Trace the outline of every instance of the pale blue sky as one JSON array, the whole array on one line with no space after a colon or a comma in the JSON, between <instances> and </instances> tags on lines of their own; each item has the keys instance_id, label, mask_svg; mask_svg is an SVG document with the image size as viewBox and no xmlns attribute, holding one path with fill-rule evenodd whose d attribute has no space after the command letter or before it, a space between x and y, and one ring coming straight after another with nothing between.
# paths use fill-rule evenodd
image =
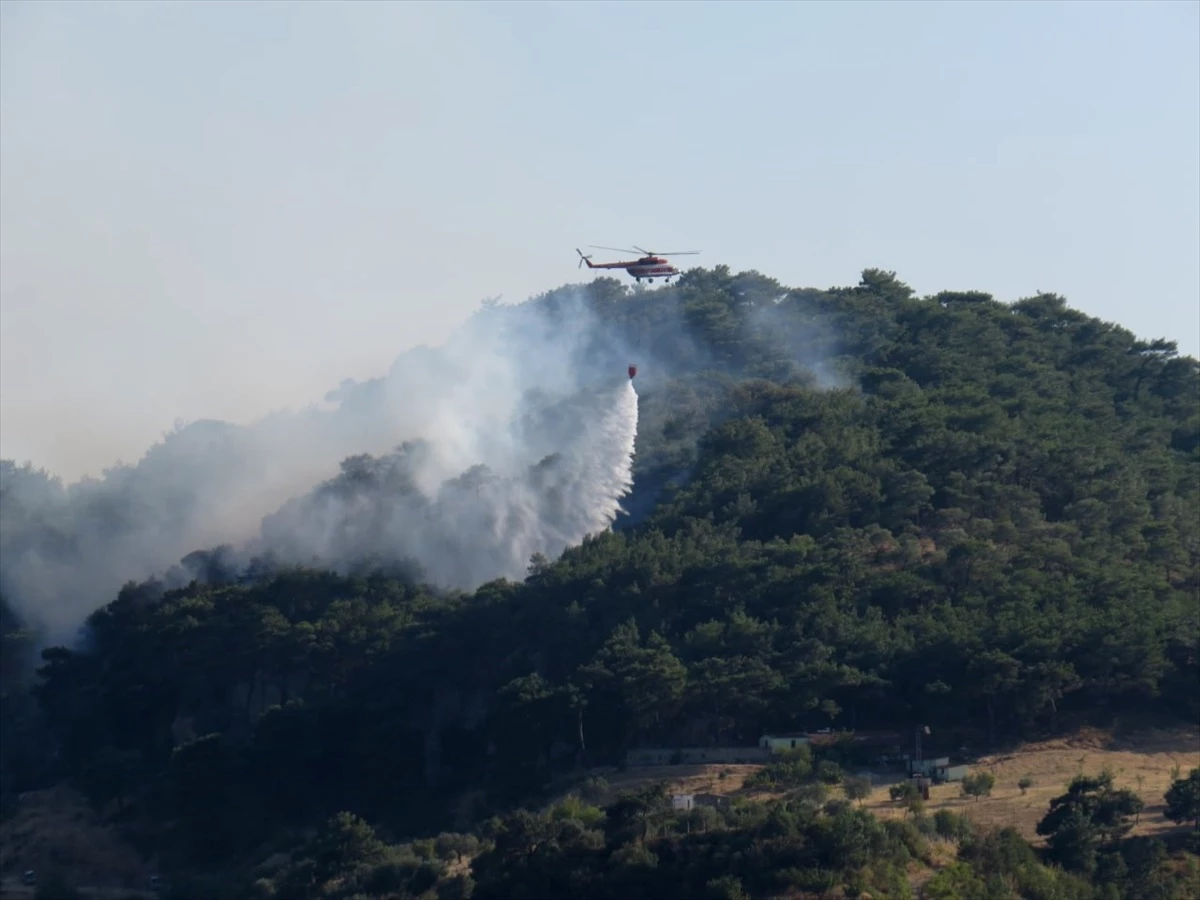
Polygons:
<instances>
[{"instance_id":1,"label":"pale blue sky","mask_svg":"<svg viewBox=\"0 0 1200 900\"><path fill-rule=\"evenodd\" d=\"M703 250L680 263L754 268L795 287L853 284L865 266L891 268L920 292L979 288L1008 301L1041 289L1063 293L1074 307L1200 354L1200 4L1195 2L651 3L124 3L4 0L0 31L0 455L32 460L73 478L121 459L133 461L178 418L248 421L272 409L317 400L344 377L372 378L409 345L439 341L491 294L513 301L589 275L577 271L574 247L593 243Z\"/></svg>"}]
</instances>

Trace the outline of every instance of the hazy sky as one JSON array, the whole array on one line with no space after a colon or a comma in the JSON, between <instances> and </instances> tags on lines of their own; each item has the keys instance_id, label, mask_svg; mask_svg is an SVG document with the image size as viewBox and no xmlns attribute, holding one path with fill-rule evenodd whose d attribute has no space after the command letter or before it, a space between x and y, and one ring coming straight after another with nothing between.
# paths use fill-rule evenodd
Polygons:
<instances>
[{"instance_id":1,"label":"hazy sky","mask_svg":"<svg viewBox=\"0 0 1200 900\"><path fill-rule=\"evenodd\" d=\"M271 410L316 401L345 377L372 378L410 345L440 341L488 295L514 301L580 278L574 248L592 243L704 251L680 263L759 270L795 287L855 284L863 267L892 268L919 292L979 288L1008 301L1043 289L1062 293L1074 307L1200 354L1200 2L804 3L572 3L66 2L3 0L0 16L0 456L32 461L72 478L139 455L179 418L249 421Z\"/></svg>"}]
</instances>

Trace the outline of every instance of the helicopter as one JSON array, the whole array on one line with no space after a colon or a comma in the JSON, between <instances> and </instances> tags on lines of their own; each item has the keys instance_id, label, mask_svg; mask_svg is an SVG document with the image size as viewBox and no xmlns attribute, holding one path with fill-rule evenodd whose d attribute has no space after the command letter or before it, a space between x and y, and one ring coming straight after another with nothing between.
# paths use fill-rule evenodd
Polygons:
<instances>
[{"instance_id":1,"label":"helicopter","mask_svg":"<svg viewBox=\"0 0 1200 900\"><path fill-rule=\"evenodd\" d=\"M656 277L661 277L669 284L670 278L679 274L679 269L669 263L665 257L680 255L697 255L699 251L654 252L637 247L633 250L589 245L595 248L621 253L641 253L645 255L636 260L606 263L592 263L590 255L585 255L577 248L580 259L580 268L585 262L590 269L623 269L640 283L643 277L652 283Z\"/></svg>"}]
</instances>

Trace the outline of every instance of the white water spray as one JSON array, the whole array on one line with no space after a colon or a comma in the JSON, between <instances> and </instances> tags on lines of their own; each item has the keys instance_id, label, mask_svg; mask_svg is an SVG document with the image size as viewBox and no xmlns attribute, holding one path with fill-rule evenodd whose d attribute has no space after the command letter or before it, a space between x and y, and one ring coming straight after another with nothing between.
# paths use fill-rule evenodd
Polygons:
<instances>
[{"instance_id":1,"label":"white water spray","mask_svg":"<svg viewBox=\"0 0 1200 900\"><path fill-rule=\"evenodd\" d=\"M522 580L535 553L554 559L569 547L610 527L621 511L621 501L631 489L639 400L630 380L615 388L608 386L584 391L552 405L531 412L511 429L512 445L525 449L524 459L506 472L479 465L429 491L422 488L429 463L444 456L434 444L411 445L387 458L364 461L264 521L261 547L287 562L314 563L344 570L375 563L418 562L424 579L445 587L468 590L497 577Z\"/></svg>"}]
</instances>

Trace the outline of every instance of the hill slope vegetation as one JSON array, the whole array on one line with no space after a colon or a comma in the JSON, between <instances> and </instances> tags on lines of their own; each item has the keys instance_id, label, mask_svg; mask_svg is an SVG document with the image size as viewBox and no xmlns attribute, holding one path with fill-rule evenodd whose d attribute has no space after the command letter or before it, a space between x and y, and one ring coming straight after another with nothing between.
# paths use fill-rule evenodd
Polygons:
<instances>
[{"instance_id":1,"label":"hill slope vegetation","mask_svg":"<svg viewBox=\"0 0 1200 900\"><path fill-rule=\"evenodd\" d=\"M868 269L856 287L792 291L760 274L693 270L672 288L634 292L607 278L529 301L553 323L556 306L582 298L605 328L639 353L641 409L629 519L552 560L534 558L525 582L497 580L468 593L431 588L394 567L333 573L258 561L249 568L224 564L228 550L196 548L190 585L131 584L89 619L85 646L45 648L37 677L13 661L37 640L4 608L4 796L67 779L99 806L124 816L134 838L174 868L251 861L282 836L349 810L396 839L467 829L534 796L560 774L620 762L629 747L754 743L762 732L822 727L904 729L927 723L938 741L990 746L1128 712L1193 722L1200 717L1200 404L1200 366L1164 340L1145 342L1046 293L1007 306L978 291L919 298L891 273ZM832 847L856 834L893 862L923 853L915 839L842 810L835 818L776 810L732 825L765 841L773 829ZM626 840L580 826L569 837L543 836L587 857L591 880ZM504 842L495 836L478 869L493 891L517 890ZM839 874L870 864L828 854L774 865ZM360 490L372 460L359 458L321 490ZM715 862L688 896L729 889ZM716 853L693 834L653 853ZM5 462L4 480L45 477Z\"/></svg>"}]
</instances>

